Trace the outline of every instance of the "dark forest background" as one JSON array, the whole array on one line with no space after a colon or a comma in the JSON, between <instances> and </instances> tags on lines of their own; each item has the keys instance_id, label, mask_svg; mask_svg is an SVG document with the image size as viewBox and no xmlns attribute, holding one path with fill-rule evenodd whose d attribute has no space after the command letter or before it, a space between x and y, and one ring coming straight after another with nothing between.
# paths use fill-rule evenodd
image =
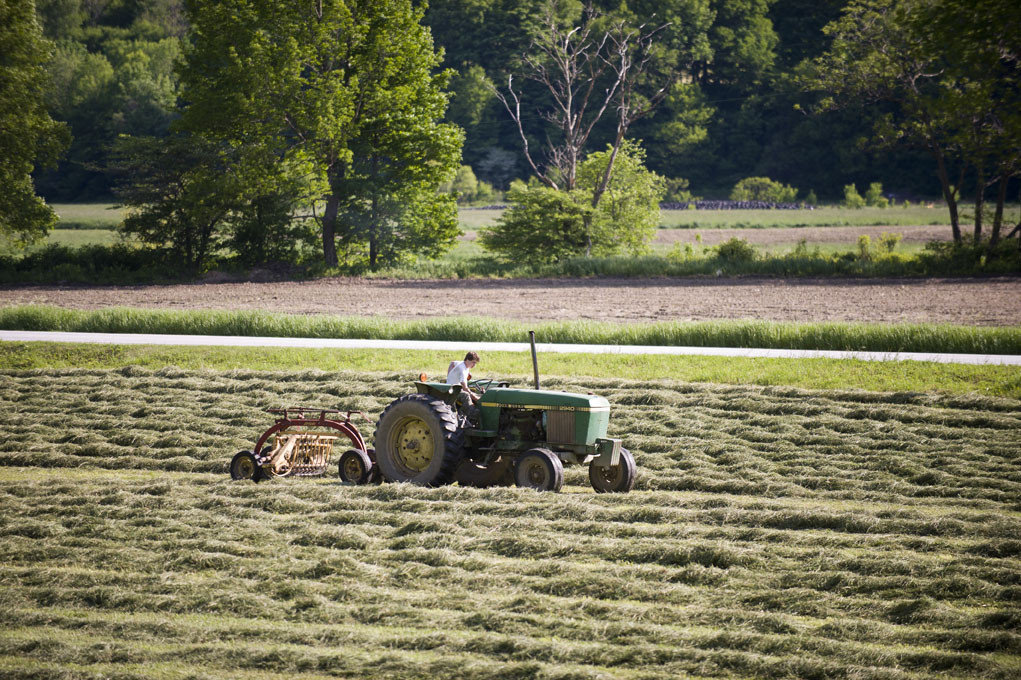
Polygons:
<instances>
[{"instance_id":1,"label":"dark forest background","mask_svg":"<svg viewBox=\"0 0 1021 680\"><path fill-rule=\"evenodd\" d=\"M628 3L634 15L672 22L672 29L702 43L685 85L650 117L634 127L631 136L641 141L648 154L648 166L666 178L685 178L695 196L724 197L738 180L751 176L767 176L825 200L841 197L844 185L881 182L887 192L910 198L939 196L939 189L929 157L909 149L873 151L866 144L879 109L849 108L822 114L811 113L817 96L802 90L795 81L801 65L825 52L829 42L820 29L841 14L842 0L672 0ZM37 191L51 202L112 201L115 178L109 171L111 147L120 136L165 135L175 114L179 86L174 67L188 30L182 0L37 0L37 8L46 36L56 44L48 104L52 117L69 123L74 141L58 167L36 175ZM463 160L479 178L500 189L528 175L515 126L488 86L505 84L509 73L521 73L521 60L539 26L544 0L431 0L425 17L436 45L444 50L446 66L455 71L447 117L466 131ZM543 119L525 114L526 131L540 141L545 136ZM543 92L536 87L526 91L536 112L543 106ZM596 2L604 11L619 11L619 3ZM600 132L607 142L613 130ZM602 145L597 133L592 149Z\"/></svg>"}]
</instances>

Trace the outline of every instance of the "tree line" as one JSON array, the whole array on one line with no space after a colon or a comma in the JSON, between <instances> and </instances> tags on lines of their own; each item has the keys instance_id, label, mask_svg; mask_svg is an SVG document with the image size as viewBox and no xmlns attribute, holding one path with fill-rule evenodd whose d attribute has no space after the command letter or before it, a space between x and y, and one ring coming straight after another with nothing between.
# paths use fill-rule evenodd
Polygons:
<instances>
[{"instance_id":1,"label":"tree line","mask_svg":"<svg viewBox=\"0 0 1021 680\"><path fill-rule=\"evenodd\" d=\"M534 210L552 214L570 254L640 249L650 218L644 209L669 187L691 188L685 192L721 197L742 178L764 177L833 199L848 185L880 181L893 192L942 196L950 207L955 239L963 238L957 204L966 196L975 202L973 238L983 236L984 202L991 201L991 236L1000 239L1005 200L1016 196L1019 148L1018 17L1008 0L980 0L966 7L952 0L638 0L628 3L567 0L316 0L299 6L279 0L37 0L33 18L30 1L2 0L4 121L18 117L32 135L0 135L9 183L56 201L118 199L137 208L124 227L146 242L173 245L191 267L226 248L246 264L292 257L295 249L317 242L324 263L377 267L416 255L433 256L452 244L458 232L451 185L469 174L502 190L523 209L486 238L495 250L512 248L535 223ZM23 225L47 223L44 206L2 209L4 232L30 234ZM573 69L576 81L564 80L556 69ZM639 198L621 193L624 184L636 187Z\"/></svg>"}]
</instances>

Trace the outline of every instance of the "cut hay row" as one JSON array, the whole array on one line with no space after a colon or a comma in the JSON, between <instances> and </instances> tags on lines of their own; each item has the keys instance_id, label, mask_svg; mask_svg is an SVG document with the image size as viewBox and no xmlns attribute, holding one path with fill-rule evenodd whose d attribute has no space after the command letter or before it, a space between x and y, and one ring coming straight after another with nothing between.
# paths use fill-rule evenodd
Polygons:
<instances>
[{"instance_id":1,"label":"cut hay row","mask_svg":"<svg viewBox=\"0 0 1021 680\"><path fill-rule=\"evenodd\" d=\"M421 488L402 485L343 487L335 478L231 482L225 464L272 422L261 408L299 402L377 413L409 387L400 374L122 369L0 371L0 638L0 676L98 678L358 677L445 678L675 678L680 677L1011 678L1021 666L1021 455L1021 402L1006 399L695 385L683 383L548 379L548 387L597 392L612 402L611 435L624 438L640 463L637 490L622 496L592 494L582 469L573 468L564 494L543 494L516 489Z\"/></svg>"}]
</instances>

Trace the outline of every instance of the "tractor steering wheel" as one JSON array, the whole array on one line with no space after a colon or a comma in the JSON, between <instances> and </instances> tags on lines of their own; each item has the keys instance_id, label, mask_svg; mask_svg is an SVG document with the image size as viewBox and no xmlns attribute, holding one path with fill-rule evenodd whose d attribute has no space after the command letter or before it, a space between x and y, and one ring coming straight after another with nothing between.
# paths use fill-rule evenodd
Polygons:
<instances>
[{"instance_id":1,"label":"tractor steering wheel","mask_svg":"<svg viewBox=\"0 0 1021 680\"><path fill-rule=\"evenodd\" d=\"M478 379L469 381L469 387L475 387L481 393L479 394L484 394L489 387L494 383L494 379L490 378L488 379Z\"/></svg>"}]
</instances>

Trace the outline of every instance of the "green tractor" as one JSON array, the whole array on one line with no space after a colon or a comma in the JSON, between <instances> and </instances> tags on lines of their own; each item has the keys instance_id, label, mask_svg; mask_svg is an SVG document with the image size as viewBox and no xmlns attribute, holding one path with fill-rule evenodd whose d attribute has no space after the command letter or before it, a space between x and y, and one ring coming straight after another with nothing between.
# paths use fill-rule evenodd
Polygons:
<instances>
[{"instance_id":1,"label":"green tractor","mask_svg":"<svg viewBox=\"0 0 1021 680\"><path fill-rule=\"evenodd\" d=\"M565 464L589 464L589 479L596 492L628 492L633 488L636 475L635 460L619 439L605 437L611 408L604 397L540 389L533 334L532 343L535 389L520 389L492 380L476 380L468 384L482 395L476 408L464 405L469 401L461 397L462 386L427 381L424 377L415 383L418 392L395 399L381 414L375 434L374 461L365 456L340 461L340 477L348 483L365 483L378 478L434 486L455 482L472 487L516 486L556 492L563 486Z\"/></svg>"}]
</instances>

